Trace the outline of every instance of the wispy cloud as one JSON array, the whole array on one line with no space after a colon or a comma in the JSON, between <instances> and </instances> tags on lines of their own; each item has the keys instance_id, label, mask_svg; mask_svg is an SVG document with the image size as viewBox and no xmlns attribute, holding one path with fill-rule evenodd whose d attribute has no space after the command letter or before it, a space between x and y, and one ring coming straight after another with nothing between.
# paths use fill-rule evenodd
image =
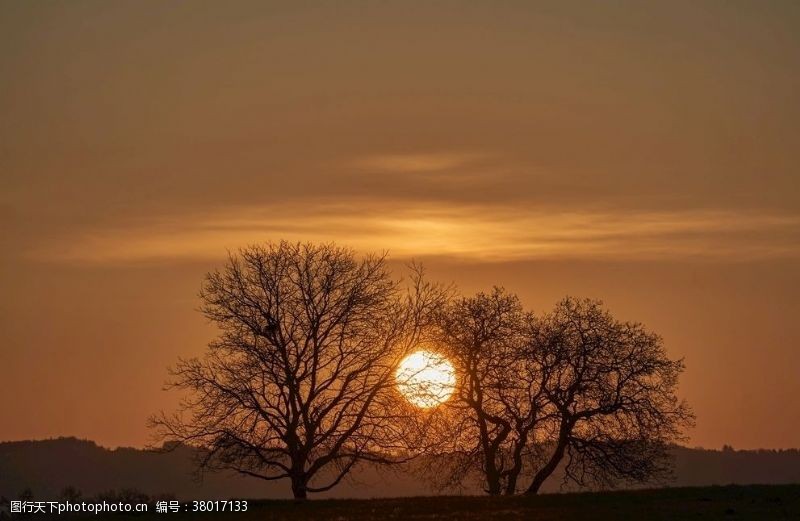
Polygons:
<instances>
[{"instance_id":1,"label":"wispy cloud","mask_svg":"<svg viewBox=\"0 0 800 521\"><path fill-rule=\"evenodd\" d=\"M468 166L484 158L482 154L458 152L437 152L432 153L384 154L367 156L362 158L356 159L353 163L357 168L370 171L403 174L416 174L442 172Z\"/></svg>"},{"instance_id":2,"label":"wispy cloud","mask_svg":"<svg viewBox=\"0 0 800 521\"><path fill-rule=\"evenodd\" d=\"M305 202L266 207L239 207L222 210L214 214L169 216L64 238L32 252L37 258L65 262L96 263L121 263L145 261L173 261L217 258L243 245L267 240L334 241L364 251L390 250L395 259L439 255L486 262L533 259L702 259L730 261L800 256L800 217L792 215L769 215L740 212L700 210L649 212L603 210L572 212L490 206L412 206L356 202L328 205Z\"/></svg>"}]
</instances>

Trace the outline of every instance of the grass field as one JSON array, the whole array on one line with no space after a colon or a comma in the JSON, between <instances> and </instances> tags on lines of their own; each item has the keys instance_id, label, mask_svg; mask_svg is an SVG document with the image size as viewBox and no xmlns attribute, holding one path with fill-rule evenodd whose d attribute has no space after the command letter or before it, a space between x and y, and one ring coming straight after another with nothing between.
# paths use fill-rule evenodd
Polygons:
<instances>
[{"instance_id":1,"label":"grass field","mask_svg":"<svg viewBox=\"0 0 800 521\"><path fill-rule=\"evenodd\" d=\"M700 519L747 520L800 519L800 485L755 485L664 489L593 493L553 494L529 497L498 497L452 496L362 500L250 501L248 511L236 513L197 513L96 516L106 519L169 519L175 521L182 519L226 519L242 521L257 520L316 520L451 519L497 520L502 519L569 520L694 520Z\"/></svg>"}]
</instances>

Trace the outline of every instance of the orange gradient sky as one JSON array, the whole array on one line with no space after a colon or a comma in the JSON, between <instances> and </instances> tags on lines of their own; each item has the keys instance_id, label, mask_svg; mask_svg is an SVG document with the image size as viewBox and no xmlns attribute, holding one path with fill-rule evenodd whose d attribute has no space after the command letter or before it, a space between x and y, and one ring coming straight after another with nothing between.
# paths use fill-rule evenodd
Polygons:
<instances>
[{"instance_id":1,"label":"orange gradient sky","mask_svg":"<svg viewBox=\"0 0 800 521\"><path fill-rule=\"evenodd\" d=\"M51 3L0 1L0 288L0 379L0 440L76 435L107 445L144 445L148 440L146 416L175 404L178 397L161 390L167 367L179 357L200 354L215 331L195 310L201 276L224 261L227 249L262 240L334 240L362 251L389 250L394 261L421 259L434 279L455 283L466 293L504 284L535 311L546 311L564 294L602 298L619 318L641 321L664 336L670 355L687 359L681 391L698 413L690 445L778 448L800 445L800 306L796 295L800 284L800 4L790 1L620 2L226 2L90 1Z\"/></svg>"}]
</instances>

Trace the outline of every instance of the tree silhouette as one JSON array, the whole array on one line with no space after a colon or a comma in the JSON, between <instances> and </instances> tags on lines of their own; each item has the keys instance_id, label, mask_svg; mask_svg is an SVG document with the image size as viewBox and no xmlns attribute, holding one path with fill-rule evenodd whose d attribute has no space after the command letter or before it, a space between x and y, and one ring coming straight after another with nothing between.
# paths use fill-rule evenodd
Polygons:
<instances>
[{"instance_id":1,"label":"tree silhouette","mask_svg":"<svg viewBox=\"0 0 800 521\"><path fill-rule=\"evenodd\" d=\"M451 407L460 411L452 417L457 420L443 429L458 435L449 437L457 446L446 447L451 475L458 478L476 470L482 475L486 492L492 495L515 490L517 478L522 468L530 431L537 423L539 408L534 405L538 398L530 393L534 388L527 372L522 371L526 324L532 319L523 309L518 297L496 287L491 294L482 293L453 302L440 314L438 342L457 366L461 377L457 398Z\"/></svg>"},{"instance_id":2,"label":"tree silhouette","mask_svg":"<svg viewBox=\"0 0 800 521\"><path fill-rule=\"evenodd\" d=\"M329 245L279 243L262 246L251 246L230 257L225 269L208 274L201 289L202 312L221 329L219 337L211 343L205 358L180 360L172 372L172 386L189 392L177 413L155 417L152 421L162 439L187 443L202 448L202 469L229 469L266 480L289 479L295 499L335 487L360 461L389 463L404 457L400 449L407 440L403 427L404 407L395 389L393 375L399 359L420 341L435 311L443 305L446 293L439 287L425 282L421 270L414 267L408 285L392 279L383 256L368 255L359 260L351 250Z\"/></svg>"},{"instance_id":3,"label":"tree silhouette","mask_svg":"<svg viewBox=\"0 0 800 521\"><path fill-rule=\"evenodd\" d=\"M693 422L692 410L675 395L679 377L684 367L682 361L669 359L659 336L647 331L641 324L617 321L604 309L601 301L566 298L559 303L553 312L534 322L525 355L542 370L546 399L557 416L557 430L548 451L538 451L537 469L526 493L536 493L560 462L566 457L565 474L567 479L580 485L612 485L619 480L642 482L662 476L669 470L666 448L681 438L682 430Z\"/></svg>"},{"instance_id":4,"label":"tree silhouette","mask_svg":"<svg viewBox=\"0 0 800 521\"><path fill-rule=\"evenodd\" d=\"M611 486L621 480L642 482L663 476L669 469L666 448L681 437L682 429L693 422L690 409L674 395L683 363L668 359L660 337L645 330L641 324L616 321L597 301L567 298L557 304L554 312L538 317L525 313L517 297L497 288L490 294L479 294L450 305L439 317L439 339L455 362L462 377L457 399L448 407L455 412L442 430L451 433L452 443L438 454L450 473L439 472L439 482L452 483L464 479L470 472L479 474L489 494L515 494L523 477L529 480L525 492L535 494L560 464L564 466L565 480L576 484Z\"/></svg>"}]
</instances>

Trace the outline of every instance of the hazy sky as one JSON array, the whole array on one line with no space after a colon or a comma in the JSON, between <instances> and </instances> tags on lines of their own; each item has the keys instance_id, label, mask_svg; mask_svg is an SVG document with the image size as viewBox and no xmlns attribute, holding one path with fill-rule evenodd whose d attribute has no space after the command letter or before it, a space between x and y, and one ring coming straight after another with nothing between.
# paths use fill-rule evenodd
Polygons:
<instances>
[{"instance_id":1,"label":"hazy sky","mask_svg":"<svg viewBox=\"0 0 800 521\"><path fill-rule=\"evenodd\" d=\"M146 417L177 400L160 389L176 356L200 354L215 331L195 310L201 276L224 261L226 249L264 240L335 240L363 251L389 249L395 260L422 259L434 277L472 292L503 284L540 312L566 294L602 298L619 318L641 321L664 336L670 355L687 359L681 390L699 416L690 445L752 447L800 446L800 74L800 3L792 1L691 1L681 2L198 2L0 2L0 332L0 440L76 434L109 446L147 443Z\"/></svg>"}]
</instances>

